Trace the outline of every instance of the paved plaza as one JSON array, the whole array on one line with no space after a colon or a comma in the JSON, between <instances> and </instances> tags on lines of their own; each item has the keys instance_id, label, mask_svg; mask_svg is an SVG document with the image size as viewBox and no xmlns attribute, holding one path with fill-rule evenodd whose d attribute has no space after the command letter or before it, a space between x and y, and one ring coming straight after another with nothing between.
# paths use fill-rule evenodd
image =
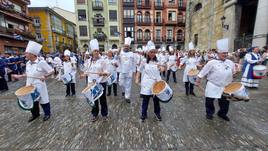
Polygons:
<instances>
[{"instance_id":1,"label":"paved plaza","mask_svg":"<svg viewBox=\"0 0 268 151\"><path fill-rule=\"evenodd\" d=\"M163 119L160 123L154 120L153 107L152 100L149 106L148 119L143 123L139 120L141 101L139 94L140 86L133 84L131 104L126 103L123 99L121 95L107 97L109 112L109 121L103 121L100 116L97 122L91 124L90 117L91 107L87 104L84 98L81 94L82 89L86 86L85 79L77 81L76 87L77 93L76 97L65 97L65 87L62 83L50 78L47 82L52 110L52 116L49 121L43 122L42 117L30 123L26 122L31 114L20 109L17 104L16 97L13 92L24 85L26 81L13 82L9 83L10 90L6 92L0 93L0 123L1 127L0 132L0 150L102 150L201 150L239 150L243 151L248 150L268 150L268 79L262 79L259 89L255 89L249 90L252 99L248 102L231 102L229 114L231 121L227 123L216 116L212 121L205 119L204 97L201 91L195 89L197 96L192 96L186 97L184 93L184 85L182 82L182 71L178 71L178 75L179 83L175 84L171 81L170 84L174 91L174 96L171 102L166 104L161 104L161 114ZM217 110L218 108L217 101L215 103ZM120 90L118 94L122 94Z\"/></svg>"}]
</instances>

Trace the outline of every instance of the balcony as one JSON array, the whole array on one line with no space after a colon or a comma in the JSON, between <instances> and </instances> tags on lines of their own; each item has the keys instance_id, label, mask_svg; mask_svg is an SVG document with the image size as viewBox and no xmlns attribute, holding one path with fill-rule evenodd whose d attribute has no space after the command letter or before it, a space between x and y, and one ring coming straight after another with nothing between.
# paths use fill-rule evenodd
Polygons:
<instances>
[{"instance_id":1,"label":"balcony","mask_svg":"<svg viewBox=\"0 0 268 151\"><path fill-rule=\"evenodd\" d=\"M157 26L162 26L163 24L163 19L161 18L156 18L154 24Z\"/></svg>"},{"instance_id":2,"label":"balcony","mask_svg":"<svg viewBox=\"0 0 268 151\"><path fill-rule=\"evenodd\" d=\"M177 25L177 21L167 20L167 23L166 21L165 25L170 26L176 26Z\"/></svg>"},{"instance_id":3,"label":"balcony","mask_svg":"<svg viewBox=\"0 0 268 151\"><path fill-rule=\"evenodd\" d=\"M92 2L92 8L93 10L102 11L103 9L103 3L99 1L94 1L96 2Z\"/></svg>"},{"instance_id":4,"label":"balcony","mask_svg":"<svg viewBox=\"0 0 268 151\"><path fill-rule=\"evenodd\" d=\"M2 13L8 16L19 20L24 22L31 23L32 23L33 20L32 17L28 16L25 12L19 12L14 9L15 6L12 4L8 4L0 3L0 13Z\"/></svg>"},{"instance_id":5,"label":"balcony","mask_svg":"<svg viewBox=\"0 0 268 151\"><path fill-rule=\"evenodd\" d=\"M123 2L123 7L134 7L134 1L130 2Z\"/></svg>"},{"instance_id":6,"label":"balcony","mask_svg":"<svg viewBox=\"0 0 268 151\"><path fill-rule=\"evenodd\" d=\"M133 24L134 26L135 20L134 18L133 18L123 18L123 24Z\"/></svg>"},{"instance_id":7,"label":"balcony","mask_svg":"<svg viewBox=\"0 0 268 151\"><path fill-rule=\"evenodd\" d=\"M42 25L39 23L33 23L33 26L36 27L40 27Z\"/></svg>"},{"instance_id":8,"label":"balcony","mask_svg":"<svg viewBox=\"0 0 268 151\"><path fill-rule=\"evenodd\" d=\"M175 2L171 2L173 3L168 3L167 7L170 8L177 8L177 6Z\"/></svg>"},{"instance_id":9,"label":"balcony","mask_svg":"<svg viewBox=\"0 0 268 151\"><path fill-rule=\"evenodd\" d=\"M143 3L137 3L137 5L136 5L138 9L150 9L151 8L151 4L150 3L146 3L142 4Z\"/></svg>"},{"instance_id":10,"label":"balcony","mask_svg":"<svg viewBox=\"0 0 268 151\"><path fill-rule=\"evenodd\" d=\"M166 43L169 44L173 43L174 42L174 38L172 37L167 37L166 39Z\"/></svg>"},{"instance_id":11,"label":"balcony","mask_svg":"<svg viewBox=\"0 0 268 151\"><path fill-rule=\"evenodd\" d=\"M186 7L184 6L178 6L178 10L181 11L186 11Z\"/></svg>"},{"instance_id":12,"label":"balcony","mask_svg":"<svg viewBox=\"0 0 268 151\"><path fill-rule=\"evenodd\" d=\"M102 32L95 32L93 35L93 37L99 41L104 41L108 38L107 37L105 33L101 31Z\"/></svg>"},{"instance_id":13,"label":"balcony","mask_svg":"<svg viewBox=\"0 0 268 151\"><path fill-rule=\"evenodd\" d=\"M162 10L164 7L164 3L162 2L155 2L155 9L158 10Z\"/></svg>"},{"instance_id":14,"label":"balcony","mask_svg":"<svg viewBox=\"0 0 268 151\"><path fill-rule=\"evenodd\" d=\"M30 3L31 5L30 0L19 0L21 1L27 5L30 5Z\"/></svg>"},{"instance_id":15,"label":"balcony","mask_svg":"<svg viewBox=\"0 0 268 151\"><path fill-rule=\"evenodd\" d=\"M148 20L138 21L137 20L137 25L140 26L150 26L152 22L151 21L150 19L146 19Z\"/></svg>"},{"instance_id":16,"label":"balcony","mask_svg":"<svg viewBox=\"0 0 268 151\"><path fill-rule=\"evenodd\" d=\"M31 40L35 39L35 37L32 33L28 31L24 31L16 29L3 27L0 27L0 36L6 37L18 40Z\"/></svg>"},{"instance_id":17,"label":"balcony","mask_svg":"<svg viewBox=\"0 0 268 151\"><path fill-rule=\"evenodd\" d=\"M161 37L156 37L155 39L155 43L160 44L158 43L162 43L162 41Z\"/></svg>"},{"instance_id":18,"label":"balcony","mask_svg":"<svg viewBox=\"0 0 268 151\"><path fill-rule=\"evenodd\" d=\"M183 20L178 20L178 26L181 27L185 27L185 21Z\"/></svg>"}]
</instances>

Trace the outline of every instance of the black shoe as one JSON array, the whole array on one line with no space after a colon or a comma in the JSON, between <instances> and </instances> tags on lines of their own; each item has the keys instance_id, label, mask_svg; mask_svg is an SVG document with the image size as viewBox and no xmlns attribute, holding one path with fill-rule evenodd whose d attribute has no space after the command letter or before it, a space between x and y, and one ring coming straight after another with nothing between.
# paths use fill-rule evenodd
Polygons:
<instances>
[{"instance_id":1,"label":"black shoe","mask_svg":"<svg viewBox=\"0 0 268 151\"><path fill-rule=\"evenodd\" d=\"M185 93L187 97L188 95L189 97L189 93Z\"/></svg>"},{"instance_id":2,"label":"black shoe","mask_svg":"<svg viewBox=\"0 0 268 151\"><path fill-rule=\"evenodd\" d=\"M92 117L91 122L95 122L99 119L95 116L93 116L93 119Z\"/></svg>"},{"instance_id":3,"label":"black shoe","mask_svg":"<svg viewBox=\"0 0 268 151\"><path fill-rule=\"evenodd\" d=\"M50 115L46 115L43 117L43 121L46 121L50 119Z\"/></svg>"},{"instance_id":4,"label":"black shoe","mask_svg":"<svg viewBox=\"0 0 268 151\"><path fill-rule=\"evenodd\" d=\"M112 94L108 93L107 96L110 96Z\"/></svg>"},{"instance_id":5,"label":"black shoe","mask_svg":"<svg viewBox=\"0 0 268 151\"><path fill-rule=\"evenodd\" d=\"M174 83L177 83L177 81L174 81Z\"/></svg>"},{"instance_id":6,"label":"black shoe","mask_svg":"<svg viewBox=\"0 0 268 151\"><path fill-rule=\"evenodd\" d=\"M122 94L123 98L125 95L125 93L123 91Z\"/></svg>"},{"instance_id":7,"label":"black shoe","mask_svg":"<svg viewBox=\"0 0 268 151\"><path fill-rule=\"evenodd\" d=\"M29 118L28 122L31 122L38 118L40 115L36 115L38 116L33 116Z\"/></svg>"},{"instance_id":8,"label":"black shoe","mask_svg":"<svg viewBox=\"0 0 268 151\"><path fill-rule=\"evenodd\" d=\"M73 97L74 97L77 95L75 94L70 95Z\"/></svg>"},{"instance_id":9,"label":"black shoe","mask_svg":"<svg viewBox=\"0 0 268 151\"><path fill-rule=\"evenodd\" d=\"M213 115L206 115L206 117L207 119L212 120L213 119Z\"/></svg>"},{"instance_id":10,"label":"black shoe","mask_svg":"<svg viewBox=\"0 0 268 151\"><path fill-rule=\"evenodd\" d=\"M225 115L225 116L218 114L217 113L218 117L219 117L226 121L230 121L229 117Z\"/></svg>"},{"instance_id":11,"label":"black shoe","mask_svg":"<svg viewBox=\"0 0 268 151\"><path fill-rule=\"evenodd\" d=\"M155 117L157 121L162 121L162 116L161 118L160 114L155 114Z\"/></svg>"},{"instance_id":12,"label":"black shoe","mask_svg":"<svg viewBox=\"0 0 268 151\"><path fill-rule=\"evenodd\" d=\"M194 92L191 92L190 95L196 96Z\"/></svg>"},{"instance_id":13,"label":"black shoe","mask_svg":"<svg viewBox=\"0 0 268 151\"><path fill-rule=\"evenodd\" d=\"M65 97L69 97L71 95L67 94L66 93Z\"/></svg>"},{"instance_id":14,"label":"black shoe","mask_svg":"<svg viewBox=\"0 0 268 151\"><path fill-rule=\"evenodd\" d=\"M106 121L104 122L108 121L108 117L107 116L103 116L103 121Z\"/></svg>"},{"instance_id":15,"label":"black shoe","mask_svg":"<svg viewBox=\"0 0 268 151\"><path fill-rule=\"evenodd\" d=\"M115 93L114 96L117 96L117 93Z\"/></svg>"},{"instance_id":16,"label":"black shoe","mask_svg":"<svg viewBox=\"0 0 268 151\"><path fill-rule=\"evenodd\" d=\"M130 103L130 99L126 99L124 100L128 103Z\"/></svg>"},{"instance_id":17,"label":"black shoe","mask_svg":"<svg viewBox=\"0 0 268 151\"><path fill-rule=\"evenodd\" d=\"M145 122L146 116L142 116L140 117L141 121L141 122Z\"/></svg>"}]
</instances>

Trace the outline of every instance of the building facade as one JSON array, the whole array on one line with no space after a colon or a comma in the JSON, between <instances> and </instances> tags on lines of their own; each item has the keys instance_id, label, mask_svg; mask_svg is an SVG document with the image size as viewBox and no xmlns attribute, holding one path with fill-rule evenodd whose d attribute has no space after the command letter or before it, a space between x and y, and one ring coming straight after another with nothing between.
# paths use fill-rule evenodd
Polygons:
<instances>
[{"instance_id":1,"label":"building facade","mask_svg":"<svg viewBox=\"0 0 268 151\"><path fill-rule=\"evenodd\" d=\"M34 21L32 26L30 26L30 30L34 33L36 34L36 41L42 44L43 46L42 50L44 54L45 53L63 52L66 48L72 51L76 51L76 47L75 42L76 44L75 33L75 24L69 21L62 16L55 12L55 11L48 7L30 7L29 9L29 13L31 17L32 17Z\"/></svg>"},{"instance_id":2,"label":"building facade","mask_svg":"<svg viewBox=\"0 0 268 151\"><path fill-rule=\"evenodd\" d=\"M185 44L187 44L192 41L198 49L212 49L216 48L216 40L223 38L229 38L229 47L231 51L238 49L242 47L251 47L252 45L261 47L267 45L268 26L267 22L268 22L268 0L188 0L187 5L186 27Z\"/></svg>"},{"instance_id":3,"label":"building facade","mask_svg":"<svg viewBox=\"0 0 268 151\"><path fill-rule=\"evenodd\" d=\"M171 0L167 1L163 0L137 0L133 1L129 0L123 0L123 6L124 14L123 22L124 36L131 36L134 40L136 47L141 47L146 44L149 40L153 40L157 47L165 46L167 45L171 45L183 50L184 46L185 21L186 0ZM134 4L134 11L133 9Z\"/></svg>"},{"instance_id":4,"label":"building facade","mask_svg":"<svg viewBox=\"0 0 268 151\"><path fill-rule=\"evenodd\" d=\"M106 50L111 48L115 48L119 47L120 42L120 26L119 26L121 22L120 17L119 0L75 0L75 8L76 20L78 35L78 46L80 51L84 51L88 49L89 43L90 40L95 38L99 40L100 50Z\"/></svg>"},{"instance_id":5,"label":"building facade","mask_svg":"<svg viewBox=\"0 0 268 151\"><path fill-rule=\"evenodd\" d=\"M29 27L31 24L33 20L29 15L28 12L28 7L26 6L30 5L30 0L0 0L0 53L3 52L8 52L12 53L17 51L24 52L25 49L29 40L31 40L35 39L35 36L29 31Z\"/></svg>"}]
</instances>

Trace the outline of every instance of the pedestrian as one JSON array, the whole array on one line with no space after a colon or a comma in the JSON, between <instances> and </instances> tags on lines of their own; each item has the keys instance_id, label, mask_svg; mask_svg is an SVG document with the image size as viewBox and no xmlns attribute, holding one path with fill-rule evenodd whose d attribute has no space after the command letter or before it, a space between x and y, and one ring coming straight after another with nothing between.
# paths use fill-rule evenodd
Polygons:
<instances>
[{"instance_id":1,"label":"pedestrian","mask_svg":"<svg viewBox=\"0 0 268 151\"><path fill-rule=\"evenodd\" d=\"M6 70L5 72L6 64L6 63L3 57L0 57L0 91L5 91L9 90L6 79L5 78Z\"/></svg>"},{"instance_id":2,"label":"pedestrian","mask_svg":"<svg viewBox=\"0 0 268 151\"><path fill-rule=\"evenodd\" d=\"M232 82L235 68L234 63L230 60L226 59L228 55L228 39L217 40L218 55L217 59L212 60L208 62L200 72L198 75L198 78L196 82L196 85L200 86L201 80L202 78L206 77L207 81L205 92L206 119L212 120L213 118L213 114L215 113L214 100L218 99L219 106L220 108L217 114L218 116L226 121L230 120L228 116L227 115L229 108L229 102L226 98L226 97L222 95L225 87L226 86Z\"/></svg>"},{"instance_id":3,"label":"pedestrian","mask_svg":"<svg viewBox=\"0 0 268 151\"><path fill-rule=\"evenodd\" d=\"M40 103L42 108L43 108L44 114L43 121L47 121L50 118L51 114L50 107L50 103L46 84L45 80L51 75L54 73L54 70L48 65L46 61L42 60L39 60L38 55L41 51L42 45L32 41L29 41L25 52L26 56L26 57L29 61L26 64L26 73L25 73L21 75L15 74L11 76L16 79L21 79L26 77L26 84L27 86L31 85L35 86L41 97ZM40 116L39 109L39 101L35 101L34 104L32 111L31 109L32 117L27 121L30 122L34 120ZM36 77L38 78L33 78Z\"/></svg>"}]
</instances>

